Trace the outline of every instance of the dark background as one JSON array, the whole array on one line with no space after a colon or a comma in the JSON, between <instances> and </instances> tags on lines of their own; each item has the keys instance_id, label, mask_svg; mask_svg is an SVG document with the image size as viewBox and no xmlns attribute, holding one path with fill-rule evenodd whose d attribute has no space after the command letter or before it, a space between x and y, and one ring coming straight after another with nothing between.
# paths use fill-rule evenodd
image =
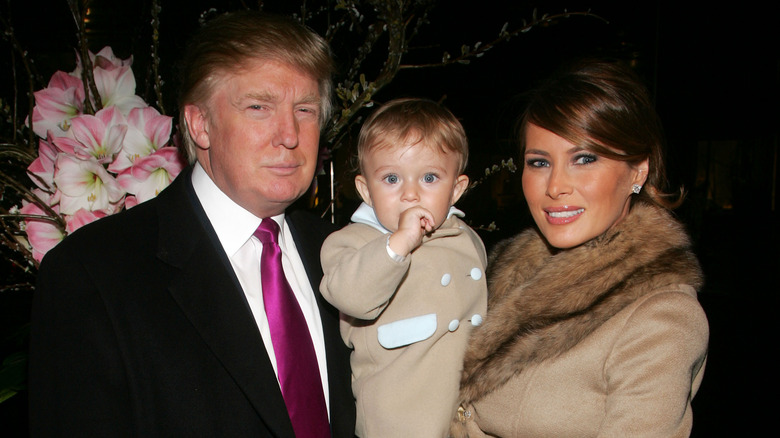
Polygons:
<instances>
[{"instance_id":1,"label":"dark background","mask_svg":"<svg viewBox=\"0 0 780 438\"><path fill-rule=\"evenodd\" d=\"M518 96L565 61L583 55L614 56L630 60L647 82L665 126L668 143L667 162L672 183L687 187L687 202L676 212L690 230L707 279L700 298L711 324L710 354L703 384L694 401L694 437L725 436L760 436L770 426L775 403L765 402L778 391L774 357L778 287L774 276L780 269L777 208L779 41L775 13L755 0L723 6L702 2L644 1L640 2L483 0L476 2L440 1L406 61L440 59L442 50L458 53L461 45L492 40L506 21L510 29L531 18L535 7L539 14L589 10L603 18L573 17L534 29L494 49L468 66L402 71L391 86L374 96L381 101L409 94L441 100L463 121L471 142L470 176L477 179L486 167L514 155L511 127L519 111ZM46 81L55 69L72 70L76 43L73 22L64 0L13 1L2 6L14 25L18 40L28 47ZM92 52L110 44L121 58L134 54L140 95L148 78L149 1L93 1ZM495 221L498 231L480 232L488 246L530 225L515 176L508 173L492 178L466 195L459 205L475 227ZM201 12L212 6L220 10L241 8L244 2L211 0L161 1L161 68L170 88L175 86L171 66ZM0 405L0 436L23 426L25 397L22 393ZM291 12L296 2L266 1L266 10ZM8 99L9 79L3 71L2 96ZM349 214L351 201L346 191L340 207ZM171 114L172 98L164 103Z\"/></svg>"}]
</instances>

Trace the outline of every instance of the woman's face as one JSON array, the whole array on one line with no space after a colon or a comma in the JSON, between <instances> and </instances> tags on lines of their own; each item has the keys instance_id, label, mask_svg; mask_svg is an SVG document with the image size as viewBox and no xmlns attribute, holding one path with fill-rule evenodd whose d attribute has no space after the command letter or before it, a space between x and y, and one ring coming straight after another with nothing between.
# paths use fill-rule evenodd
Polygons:
<instances>
[{"instance_id":1,"label":"woman's face","mask_svg":"<svg viewBox=\"0 0 780 438\"><path fill-rule=\"evenodd\" d=\"M633 184L643 185L647 176L648 162L644 161L637 166L596 155L573 144L553 133L530 123L526 131L526 143L522 181L524 194L535 222L552 247L564 249L578 246L602 234L623 219L629 210Z\"/></svg>"}]
</instances>

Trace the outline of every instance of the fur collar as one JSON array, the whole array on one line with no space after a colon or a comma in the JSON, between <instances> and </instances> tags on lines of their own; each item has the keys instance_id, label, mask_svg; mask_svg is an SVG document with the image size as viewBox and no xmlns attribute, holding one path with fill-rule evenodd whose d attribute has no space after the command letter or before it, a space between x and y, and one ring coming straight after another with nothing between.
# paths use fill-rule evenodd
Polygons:
<instances>
[{"instance_id":1,"label":"fur collar","mask_svg":"<svg viewBox=\"0 0 780 438\"><path fill-rule=\"evenodd\" d=\"M657 207L638 203L624 220L603 235L579 247L563 251L553 252L534 228L499 244L490 257L488 275L489 296L487 316L483 325L475 329L465 356L461 385L460 401L464 406L483 397L501 386L527 366L555 357L570 349L619 311L640 297L662 286L680 283L691 285L698 290L703 282L698 262L691 250L689 239L682 227L668 212Z\"/></svg>"}]
</instances>

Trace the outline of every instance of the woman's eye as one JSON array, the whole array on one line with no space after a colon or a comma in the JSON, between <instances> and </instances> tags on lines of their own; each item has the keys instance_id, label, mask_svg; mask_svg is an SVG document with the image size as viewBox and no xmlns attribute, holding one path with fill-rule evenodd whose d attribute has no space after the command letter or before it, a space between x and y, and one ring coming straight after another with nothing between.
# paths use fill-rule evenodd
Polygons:
<instances>
[{"instance_id":1,"label":"woman's eye","mask_svg":"<svg viewBox=\"0 0 780 438\"><path fill-rule=\"evenodd\" d=\"M549 167L549 162L548 164L547 160L536 158L530 158L526 160L526 166L529 167L534 168Z\"/></svg>"},{"instance_id":2,"label":"woman's eye","mask_svg":"<svg viewBox=\"0 0 780 438\"><path fill-rule=\"evenodd\" d=\"M575 157L575 164L580 164L580 165L593 163L594 162L598 160L597 156L593 154L582 154Z\"/></svg>"},{"instance_id":3,"label":"woman's eye","mask_svg":"<svg viewBox=\"0 0 780 438\"><path fill-rule=\"evenodd\" d=\"M394 184L398 183L399 179L397 175L392 175L392 174L384 177L384 181L390 184Z\"/></svg>"},{"instance_id":4,"label":"woman's eye","mask_svg":"<svg viewBox=\"0 0 780 438\"><path fill-rule=\"evenodd\" d=\"M424 175L423 180L426 183L432 183L438 180L438 178L436 174L429 173Z\"/></svg>"}]
</instances>

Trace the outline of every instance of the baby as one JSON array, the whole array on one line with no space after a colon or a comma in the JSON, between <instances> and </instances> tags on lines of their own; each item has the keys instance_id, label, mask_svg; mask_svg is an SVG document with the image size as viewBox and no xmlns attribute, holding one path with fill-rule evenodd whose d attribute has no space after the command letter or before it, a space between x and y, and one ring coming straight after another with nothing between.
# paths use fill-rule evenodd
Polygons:
<instances>
[{"instance_id":1,"label":"baby","mask_svg":"<svg viewBox=\"0 0 780 438\"><path fill-rule=\"evenodd\" d=\"M323 245L321 255L324 273L320 289L324 297L342 312L341 333L352 352L353 393L357 404L356 435L360 437L445 437L456 406L463 356L472 327L480 324L486 309L487 293L485 277L486 255L484 245L476 233L459 218L464 214L453 206L467 188L469 180L464 173L468 157L468 145L464 129L450 111L435 102L421 99L398 99L381 106L363 125L357 142L360 173L354 180L363 202L352 217L352 223L330 236Z\"/></svg>"}]
</instances>

